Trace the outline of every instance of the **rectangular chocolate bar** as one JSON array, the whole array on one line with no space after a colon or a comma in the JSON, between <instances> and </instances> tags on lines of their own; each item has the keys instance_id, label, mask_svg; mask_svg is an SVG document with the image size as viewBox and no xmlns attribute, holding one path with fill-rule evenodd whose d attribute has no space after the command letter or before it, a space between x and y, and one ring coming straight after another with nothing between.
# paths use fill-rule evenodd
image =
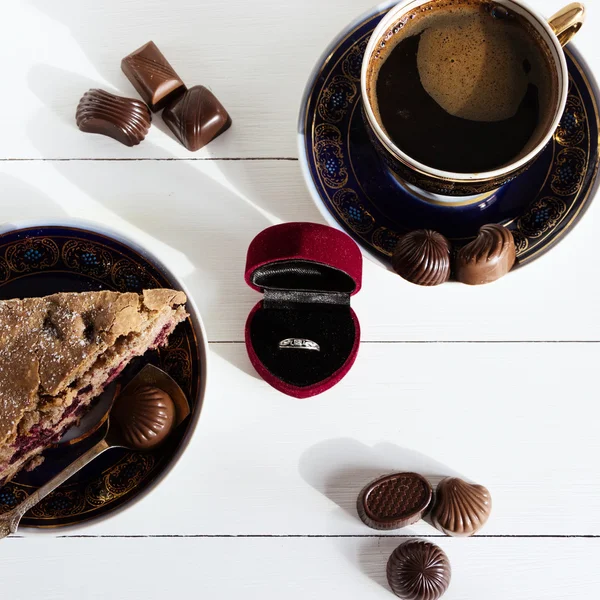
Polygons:
<instances>
[{"instance_id":1,"label":"rectangular chocolate bar","mask_svg":"<svg viewBox=\"0 0 600 600\"><path fill-rule=\"evenodd\" d=\"M123 71L142 98L150 107L153 112L157 112L165 106L168 102L186 89L183 82L154 43L150 41L123 59L121 65Z\"/></svg>"}]
</instances>

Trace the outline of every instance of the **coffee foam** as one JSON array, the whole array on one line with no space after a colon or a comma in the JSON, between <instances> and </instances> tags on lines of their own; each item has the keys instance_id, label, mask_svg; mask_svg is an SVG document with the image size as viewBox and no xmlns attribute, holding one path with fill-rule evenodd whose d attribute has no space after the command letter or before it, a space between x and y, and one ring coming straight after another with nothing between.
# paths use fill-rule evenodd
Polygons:
<instances>
[{"instance_id":1,"label":"coffee foam","mask_svg":"<svg viewBox=\"0 0 600 600\"><path fill-rule=\"evenodd\" d=\"M554 61L545 42L531 24L520 16L518 25L508 27L509 35L498 35L499 22L489 13L494 3L482 0L450 0L446 2L438 0L421 6L407 14L384 35L375 54L369 77L368 91L371 102L379 121L376 93L376 81L381 66L399 42L412 36L421 34L417 63L422 84L430 96L449 114L471 120L489 122L505 120L515 115L530 83L537 85L544 106L554 106L556 95L556 79L546 75L554 72ZM531 64L523 65L523 51L533 46L531 38L538 41L537 52L526 52L532 59ZM548 126L553 117L550 110L542 111L540 129Z\"/></svg>"}]
</instances>

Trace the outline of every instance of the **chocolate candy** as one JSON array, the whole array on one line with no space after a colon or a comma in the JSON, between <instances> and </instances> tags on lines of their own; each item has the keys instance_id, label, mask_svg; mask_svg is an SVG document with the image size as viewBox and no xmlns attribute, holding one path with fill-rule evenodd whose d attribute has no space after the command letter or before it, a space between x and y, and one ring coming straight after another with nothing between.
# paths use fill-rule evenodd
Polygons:
<instances>
[{"instance_id":1,"label":"chocolate candy","mask_svg":"<svg viewBox=\"0 0 600 600\"><path fill-rule=\"evenodd\" d=\"M411 540L399 546L390 557L387 566L387 578L392 591L400 598L404 600L438 600L448 589L451 578L451 566L445 553L437 546L429 542L418 540Z\"/></svg>"},{"instance_id":2,"label":"chocolate candy","mask_svg":"<svg viewBox=\"0 0 600 600\"><path fill-rule=\"evenodd\" d=\"M446 478L440 482L436 490L436 500L431 515L432 522L437 529L448 535L457 537L473 535L483 527L490 516L492 504L489 491L483 486L468 483L458 478Z\"/></svg>"},{"instance_id":3,"label":"chocolate candy","mask_svg":"<svg viewBox=\"0 0 600 600\"><path fill-rule=\"evenodd\" d=\"M122 70L140 95L150 107L152 111L156 112L161 109L178 94L184 91L185 87L182 81L156 45L151 41L124 58L121 63Z\"/></svg>"},{"instance_id":4,"label":"chocolate candy","mask_svg":"<svg viewBox=\"0 0 600 600\"><path fill-rule=\"evenodd\" d=\"M403 236L400 240L393 255L392 264L395 271L402 277L412 283L423 286L435 286L447 282L450 277L451 268L450 255L450 244L446 238L439 233L431 230L417 230Z\"/></svg>"},{"instance_id":5,"label":"chocolate candy","mask_svg":"<svg viewBox=\"0 0 600 600\"><path fill-rule=\"evenodd\" d=\"M476 239L461 249L457 255L455 265L455 274L458 281L471 285L478 285L490 283L497 280L507 274L515 264L516 258L516 248L512 233L502 225L492 224L482 227Z\"/></svg>"},{"instance_id":6,"label":"chocolate candy","mask_svg":"<svg viewBox=\"0 0 600 600\"><path fill-rule=\"evenodd\" d=\"M415 523L421 519L431 503L433 491L431 486L425 478L415 473L400 473L381 478L366 486L360 493L357 503L357 510L360 517L365 524L373 529L382 530L398 529Z\"/></svg>"},{"instance_id":7,"label":"chocolate candy","mask_svg":"<svg viewBox=\"0 0 600 600\"><path fill-rule=\"evenodd\" d=\"M115 419L121 432L122 439L129 447L140 450L148 450L160 445L167 437L175 424L175 406L171 397L164 391L156 387L147 385L139 388L131 395L119 396L111 412L111 418Z\"/></svg>"},{"instance_id":8,"label":"chocolate candy","mask_svg":"<svg viewBox=\"0 0 600 600\"><path fill-rule=\"evenodd\" d=\"M147 106L142 102L138 100L120 97L99 89L92 89L85 93L78 105L76 113L76 121L81 132L96 133L108 136L128 146L138 145L146 136L151 124L151 114Z\"/></svg>"},{"instance_id":9,"label":"chocolate candy","mask_svg":"<svg viewBox=\"0 0 600 600\"><path fill-rule=\"evenodd\" d=\"M231 126L232 122L230 117L225 109L216 97L206 88L202 86L194 86L168 105L163 114L164 121L179 140L188 150L195 151L201 148L223 133Z\"/></svg>"}]
</instances>

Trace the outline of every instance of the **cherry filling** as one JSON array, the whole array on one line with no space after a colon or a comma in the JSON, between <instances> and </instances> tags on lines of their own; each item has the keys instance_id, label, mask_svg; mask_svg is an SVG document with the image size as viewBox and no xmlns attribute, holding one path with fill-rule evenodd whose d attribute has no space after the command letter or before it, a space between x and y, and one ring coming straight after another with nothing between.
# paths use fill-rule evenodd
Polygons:
<instances>
[{"instance_id":1,"label":"cherry filling","mask_svg":"<svg viewBox=\"0 0 600 600\"><path fill-rule=\"evenodd\" d=\"M166 324L162 329L152 345L152 348L156 348L164 344L169 336L172 330L172 324Z\"/></svg>"},{"instance_id":2,"label":"cherry filling","mask_svg":"<svg viewBox=\"0 0 600 600\"><path fill-rule=\"evenodd\" d=\"M54 429L42 428L39 424L32 426L28 435L19 437L13 445L16 450L11 459L9 464L13 464L33 449L43 445L44 446L57 442L71 425L70 423L59 430ZM92 386L88 385L79 392L78 397L64 413L62 417L63 421L73 415L81 416L89 406L83 404L83 396L92 390Z\"/></svg>"},{"instance_id":3,"label":"cherry filling","mask_svg":"<svg viewBox=\"0 0 600 600\"><path fill-rule=\"evenodd\" d=\"M105 385L109 384L117 378L124 369L128 361L122 361L118 366L114 368L109 371L108 378Z\"/></svg>"},{"instance_id":4,"label":"cherry filling","mask_svg":"<svg viewBox=\"0 0 600 600\"><path fill-rule=\"evenodd\" d=\"M49 445L59 441L69 427L73 424L70 423L57 430L44 428L39 425L34 425L30 430L28 435L17 438L13 446L16 450L11 459L9 464L13 464L35 448ZM62 418L63 421L74 415L81 416L89 408L89 404L83 404L83 396L92 391L93 385L88 385L79 392L77 397L73 403L65 411ZM106 381L98 393L118 377L125 368L129 362L135 355L124 360L116 367L110 370ZM173 328L172 324L167 324L163 327L152 345L152 349L158 347L164 344L169 336Z\"/></svg>"}]
</instances>

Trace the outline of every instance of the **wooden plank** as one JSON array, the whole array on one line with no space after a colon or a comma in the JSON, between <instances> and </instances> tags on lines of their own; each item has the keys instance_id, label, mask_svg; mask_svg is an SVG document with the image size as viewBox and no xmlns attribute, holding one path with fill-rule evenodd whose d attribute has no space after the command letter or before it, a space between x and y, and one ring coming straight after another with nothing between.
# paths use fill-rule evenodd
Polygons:
<instances>
[{"instance_id":1,"label":"wooden plank","mask_svg":"<svg viewBox=\"0 0 600 600\"><path fill-rule=\"evenodd\" d=\"M242 341L246 317L261 297L245 285L243 275L247 249L254 236L268 226L285 221L321 219L306 190L297 163L284 161L168 162L73 162L0 163L0 188L2 192L2 220L8 223L33 218L37 223L78 217L118 229L158 255L188 286L205 319L211 341ZM597 317L600 267L595 251L600 223L600 207L594 204L572 234L546 256L492 285L474 288L451 283L434 289L416 287L366 260L363 290L353 300L365 341L513 341L600 340L600 321Z\"/></svg>"},{"instance_id":2,"label":"wooden plank","mask_svg":"<svg viewBox=\"0 0 600 600\"><path fill-rule=\"evenodd\" d=\"M202 597L218 600L237 598L260 600L284 597L288 600L303 600L307 598L363 598L387 600L393 598L385 580L385 567L388 557L398 544L398 540L314 539L56 539L5 540L0 548L3 570L3 589L6 597L25 598L102 600L109 595L130 600ZM451 585L444 599L529 600L536 598L547 600L582 600L597 597L600 587L597 565L600 555L599 540L545 540L541 539L463 540L438 540L449 557L453 569Z\"/></svg>"},{"instance_id":3,"label":"wooden plank","mask_svg":"<svg viewBox=\"0 0 600 600\"><path fill-rule=\"evenodd\" d=\"M355 368L339 386L319 398L300 402L280 395L255 376L241 343L245 317L260 297L245 286L242 276L246 249L254 235L271 224L292 220L321 221L302 180L296 158L296 119L302 91L314 63L339 30L371 5L372 0L304 0L300 3L205 0L106 0L96 6L77 0L12 2L0 23L4 81L10 82L0 114L0 179L2 222L83 218L116 228L156 253L188 285L206 321L211 341L212 351L209 391L199 428L180 464L158 489L134 508L80 533L118 538L55 539L79 532L58 530L1 542L3 593L10 598L97 599L111 595L130 599L203 596L212 600L236 598L392 598L385 585L385 562L401 538L376 536L356 518L354 503L361 486L380 473L414 469L434 478L456 473L486 483L494 497L494 515L480 537L468 541L433 537L448 553L455 573L447 599L577 600L599 596L600 479L595 461L599 448L594 406L599 343L486 343L497 341L600 341L600 324L596 316L600 267L594 253L600 209L594 206L574 234L545 258L493 286L474 290L450 285L432 291L413 287L370 263L365 263L364 289L354 301L366 342L402 342L364 344ZM147 141L133 150L106 138L81 134L74 125L75 107L82 93L92 86L136 96L120 69L121 57L153 38L188 83L209 85L233 115L234 129L193 156L179 146L157 115ZM600 10L589 4L589 22L576 42L595 71L600 67L594 29ZM565 0L529 0L547 15L564 6ZM430 526L422 522L401 535L439 536ZM287 160L240 162L178 159L262 158ZM147 536L236 536L232 538L136 538ZM116 164L113 159L164 159ZM431 343L462 340L484 343Z\"/></svg>"},{"instance_id":4,"label":"wooden plank","mask_svg":"<svg viewBox=\"0 0 600 600\"><path fill-rule=\"evenodd\" d=\"M361 488L379 475L400 471L419 471L437 481L444 476L458 474L490 487L495 510L482 535L600 535L600 478L596 463L600 450L594 407L596 403L596 366L600 360L600 347L585 345L420 345L366 344L353 370L336 388L317 398L301 401L285 397L256 377L242 344L212 345L208 395L198 429L179 465L160 487L128 512L85 530L85 534L336 535L373 535L357 516L354 504ZM424 521L399 534L435 535L439 533Z\"/></svg>"},{"instance_id":5,"label":"wooden plank","mask_svg":"<svg viewBox=\"0 0 600 600\"><path fill-rule=\"evenodd\" d=\"M105 0L95 6L76 0L47 1L13 2L0 24L4 82L10 82L0 117L0 158L128 157L297 156L295 132L300 99L314 64L340 30L370 8L374 0L304 0L300 2L253 2L210 0L178 0L176 5L159 0ZM121 58L152 38L156 42L188 85L202 84L210 87L228 108L235 122L232 130L199 153L191 155L172 136L158 115L146 141L133 150L109 139L80 133L75 126L74 115L78 101L87 88L98 87L137 98L137 94L120 70ZM592 25L599 22L596 7L589 3L590 23L576 41L596 69L600 66ZM564 0L531 0L547 16L565 5Z\"/></svg>"}]
</instances>

